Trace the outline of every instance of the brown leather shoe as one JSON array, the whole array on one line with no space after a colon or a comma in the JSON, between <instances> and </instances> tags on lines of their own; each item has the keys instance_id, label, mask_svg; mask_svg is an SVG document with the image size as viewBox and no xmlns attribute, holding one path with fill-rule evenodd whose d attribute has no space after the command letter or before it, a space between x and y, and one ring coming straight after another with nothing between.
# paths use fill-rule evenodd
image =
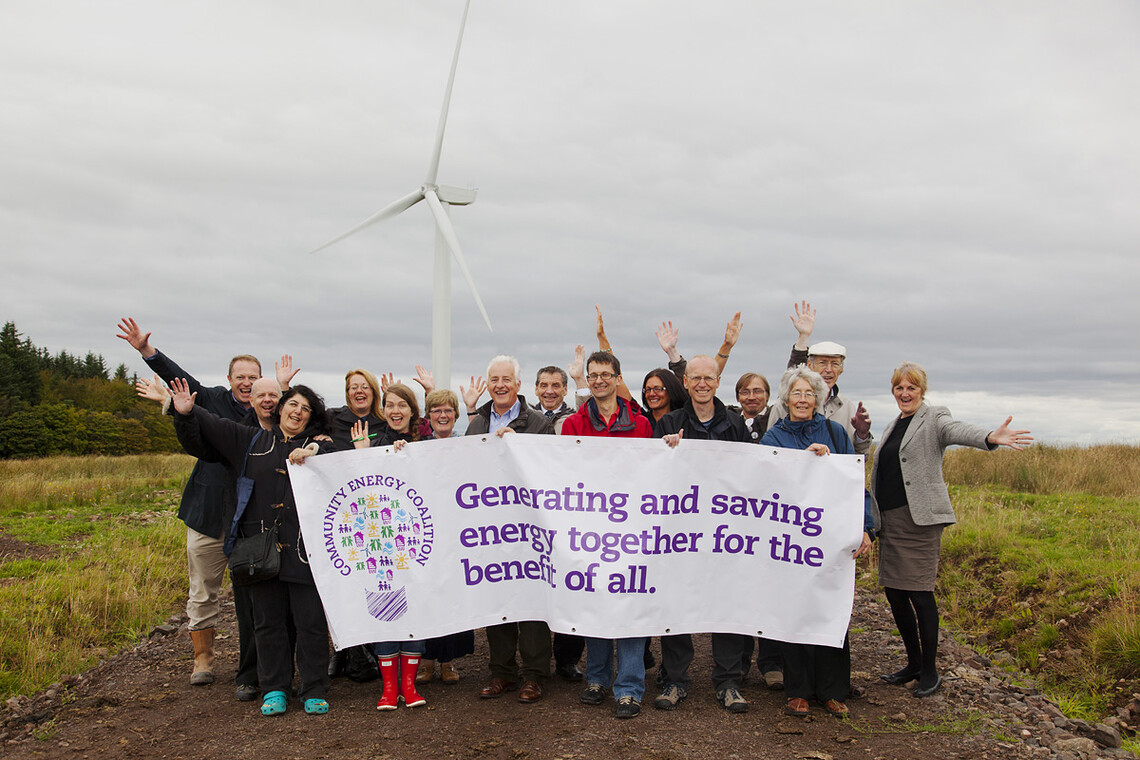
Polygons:
<instances>
[{"instance_id":1,"label":"brown leather shoe","mask_svg":"<svg viewBox=\"0 0 1140 760\"><path fill-rule=\"evenodd\" d=\"M513 691L516 687L516 683L499 678L492 678L488 684L479 692L479 697L483 699L496 698L500 697L505 691Z\"/></svg>"},{"instance_id":2,"label":"brown leather shoe","mask_svg":"<svg viewBox=\"0 0 1140 760\"><path fill-rule=\"evenodd\" d=\"M418 684L429 683L434 679L435 660L430 660L422 657L419 663L415 682Z\"/></svg>"},{"instance_id":3,"label":"brown leather shoe","mask_svg":"<svg viewBox=\"0 0 1140 760\"><path fill-rule=\"evenodd\" d=\"M460 678L456 667L453 662L448 662L444 663L440 663L441 675L441 679L444 684L451 685L459 682Z\"/></svg>"},{"instance_id":4,"label":"brown leather shoe","mask_svg":"<svg viewBox=\"0 0 1140 760\"><path fill-rule=\"evenodd\" d=\"M541 686L537 682L529 681L525 681L519 693L518 698L518 702L529 703L533 703L542 699L543 695Z\"/></svg>"},{"instance_id":5,"label":"brown leather shoe","mask_svg":"<svg viewBox=\"0 0 1140 760\"><path fill-rule=\"evenodd\" d=\"M785 713L792 716L801 717L806 716L810 714L810 706L806 699L800 698L794 698L786 700Z\"/></svg>"}]
</instances>

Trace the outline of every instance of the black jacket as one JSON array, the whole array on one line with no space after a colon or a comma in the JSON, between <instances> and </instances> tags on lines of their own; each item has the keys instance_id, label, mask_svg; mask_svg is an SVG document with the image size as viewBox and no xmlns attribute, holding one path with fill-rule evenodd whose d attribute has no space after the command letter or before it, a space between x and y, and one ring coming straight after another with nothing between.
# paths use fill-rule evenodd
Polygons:
<instances>
[{"instance_id":1,"label":"black jacket","mask_svg":"<svg viewBox=\"0 0 1140 760\"><path fill-rule=\"evenodd\" d=\"M351 428L361 419L347 405L336 409L329 410L328 415L329 426L331 430L330 434L338 450L350 450L354 447L351 438ZM370 434L380 432L380 428L385 425L383 420L370 412L365 419L369 426Z\"/></svg>"},{"instance_id":2,"label":"black jacket","mask_svg":"<svg viewBox=\"0 0 1140 760\"><path fill-rule=\"evenodd\" d=\"M221 536L225 527L223 518L227 495L232 505L233 482L222 464L199 458L185 487L177 516L190 528L204 535L216 538ZM196 405L224 419L240 422L249 413L248 409L235 400L231 390L224 386L206 387L160 351L143 361L168 385L175 377L187 380L191 393L197 393ZM197 456L194 451L187 450L188 455Z\"/></svg>"},{"instance_id":3,"label":"black jacket","mask_svg":"<svg viewBox=\"0 0 1140 760\"><path fill-rule=\"evenodd\" d=\"M516 432L521 433L554 434L554 424L541 412L536 411L528 405L523 396L519 394L520 415L508 425ZM465 435L482 435L487 433L489 429L491 412L493 401L488 401L478 409L474 418L470 420Z\"/></svg>"},{"instance_id":4,"label":"black jacket","mask_svg":"<svg viewBox=\"0 0 1140 760\"><path fill-rule=\"evenodd\" d=\"M279 519L279 542L281 546L281 567L278 578L283 581L313 584L312 574L303 553L298 516L286 466L288 455L291 451L314 442L309 430L287 442L279 427L267 431L221 418L196 405L189 415L175 414L175 428L180 441L200 441L212 447L235 472L240 472L248 450L245 474L254 481L252 494L239 526L238 536L249 536L261 532ZM320 453L334 450L333 444L318 443Z\"/></svg>"},{"instance_id":5,"label":"black jacket","mask_svg":"<svg viewBox=\"0 0 1140 760\"><path fill-rule=\"evenodd\" d=\"M684 429L684 439L715 440L738 442L746 442L750 440L745 422L741 416L727 409L721 401L714 397L714 415L707 428L698 420L691 400L686 402L685 406L666 415L659 420L654 430L654 438L660 438Z\"/></svg>"}]
</instances>

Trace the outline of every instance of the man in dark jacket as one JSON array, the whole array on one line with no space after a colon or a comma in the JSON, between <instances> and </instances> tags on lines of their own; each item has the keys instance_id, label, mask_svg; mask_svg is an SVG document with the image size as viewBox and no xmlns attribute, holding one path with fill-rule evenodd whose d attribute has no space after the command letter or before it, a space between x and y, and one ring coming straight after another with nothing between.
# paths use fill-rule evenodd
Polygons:
<instances>
[{"instance_id":1,"label":"man in dark jacket","mask_svg":"<svg viewBox=\"0 0 1140 760\"><path fill-rule=\"evenodd\" d=\"M655 437L663 438L671 446L677 446L682 438L739 442L749 442L748 430L742 417L726 408L716 395L720 380L718 364L711 356L699 355L690 360L685 370L684 384L690 398L683 408L670 412L658 421ZM712 678L718 700L729 711L739 713L747 711L748 703L741 694L740 687L746 661L750 663L753 645L751 637L726 633L713 633L711 638L714 663ZM661 637L664 688L653 705L659 709L673 709L685 697L689 683L688 669L693 657L692 638L687 634Z\"/></svg>"},{"instance_id":2,"label":"man in dark jacket","mask_svg":"<svg viewBox=\"0 0 1140 760\"><path fill-rule=\"evenodd\" d=\"M518 694L519 702L530 703L539 701L543 697L542 685L549 672L551 653L550 630L544 621L522 621L486 626L490 658L491 680L480 692L481 699L496 698L516 687L519 670L516 653L521 657L523 685ZM487 389L492 399L477 409L470 419L466 435L549 434L554 434L554 425L543 413L529 407L519 393L521 369L517 360L512 356L500 355L492 359L487 368Z\"/></svg>"},{"instance_id":3,"label":"man in dark jacket","mask_svg":"<svg viewBox=\"0 0 1140 760\"><path fill-rule=\"evenodd\" d=\"M193 686L213 683L215 627L220 608L218 597L228 560L223 551L223 513L228 489L232 489L233 483L222 464L200 459L195 465L183 493L178 516L187 525L187 547L189 590L187 605L188 625L194 650L194 665L190 681ZM261 375L260 362L254 356L242 355L231 359L227 377L229 386L206 387L149 343L150 332L144 333L133 319L125 318L117 325L121 332L118 336L138 351L152 371L168 384L175 378L185 378L189 383L191 392L197 393L196 404L221 417L241 422L250 412L252 386ZM243 690L239 682L238 697L253 699L257 691ZM250 674L256 679L256 670Z\"/></svg>"}]
</instances>

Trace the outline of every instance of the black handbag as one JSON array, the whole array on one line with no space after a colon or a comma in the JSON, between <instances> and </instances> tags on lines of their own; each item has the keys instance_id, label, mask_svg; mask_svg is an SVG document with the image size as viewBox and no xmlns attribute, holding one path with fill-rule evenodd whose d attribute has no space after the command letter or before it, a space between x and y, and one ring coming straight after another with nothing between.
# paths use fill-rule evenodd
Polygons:
<instances>
[{"instance_id":1,"label":"black handbag","mask_svg":"<svg viewBox=\"0 0 1140 760\"><path fill-rule=\"evenodd\" d=\"M278 575L280 567L280 549L278 541L278 525L275 523L257 535L237 539L229 559L231 582L236 586L249 585L274 578Z\"/></svg>"},{"instance_id":2,"label":"black handbag","mask_svg":"<svg viewBox=\"0 0 1140 760\"><path fill-rule=\"evenodd\" d=\"M248 459L256 442L260 439L262 431L260 429L249 444L237 483L237 508L224 545L224 550L229 558L231 582L236 586L248 585L277 577L280 567L280 546L278 540L279 517L269 528L254 536L238 537L238 526L247 506L253 490L253 480L245 476Z\"/></svg>"}]
</instances>

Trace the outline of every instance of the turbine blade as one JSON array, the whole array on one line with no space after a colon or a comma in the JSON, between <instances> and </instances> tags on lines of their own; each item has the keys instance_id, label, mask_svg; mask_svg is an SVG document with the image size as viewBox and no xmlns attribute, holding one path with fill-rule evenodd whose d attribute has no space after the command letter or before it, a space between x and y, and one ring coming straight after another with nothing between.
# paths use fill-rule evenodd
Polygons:
<instances>
[{"instance_id":1,"label":"turbine blade","mask_svg":"<svg viewBox=\"0 0 1140 760\"><path fill-rule=\"evenodd\" d=\"M424 198L422 190L418 190L390 204L351 229L309 252L311 254L319 252L369 226L399 214L417 203Z\"/></svg>"},{"instance_id":2,"label":"turbine blade","mask_svg":"<svg viewBox=\"0 0 1140 760\"><path fill-rule=\"evenodd\" d=\"M436 184L442 146L452 92L462 40L470 4L470 0L467 0L462 17L455 49L438 125L434 147L425 184L432 186Z\"/></svg>"},{"instance_id":3,"label":"turbine blade","mask_svg":"<svg viewBox=\"0 0 1140 760\"><path fill-rule=\"evenodd\" d=\"M479 310L489 330L493 333L493 328L481 298L477 290L472 276L461 251L457 237L446 213L438 197L434 191L429 189L425 193L425 197L435 219L438 228L446 241L461 272L466 280Z\"/></svg>"}]
</instances>

